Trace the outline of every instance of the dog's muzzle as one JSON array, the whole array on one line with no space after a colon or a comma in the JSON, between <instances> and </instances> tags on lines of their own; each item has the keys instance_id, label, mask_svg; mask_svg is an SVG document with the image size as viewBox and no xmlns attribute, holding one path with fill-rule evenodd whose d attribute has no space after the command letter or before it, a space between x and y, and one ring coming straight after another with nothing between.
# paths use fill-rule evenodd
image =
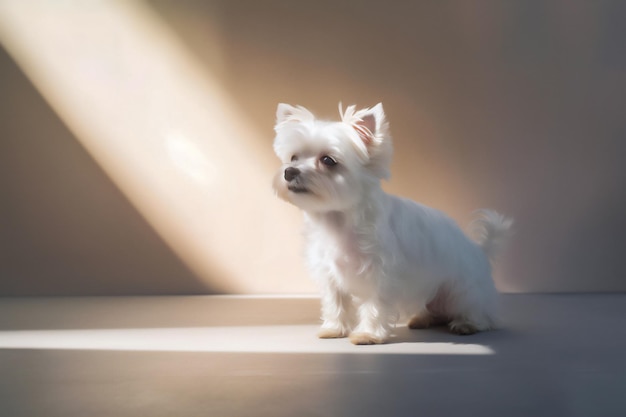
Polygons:
<instances>
[{"instance_id":1,"label":"dog's muzzle","mask_svg":"<svg viewBox=\"0 0 626 417\"><path fill-rule=\"evenodd\" d=\"M297 178L299 176L300 172L301 171L297 168L293 167L289 167L285 169L284 173L284 177L286 181L290 182Z\"/></svg>"},{"instance_id":2,"label":"dog's muzzle","mask_svg":"<svg viewBox=\"0 0 626 417\"><path fill-rule=\"evenodd\" d=\"M306 193L309 191L306 187L302 185L302 182L300 176L301 172L298 168L292 167L287 167L284 172L284 178L288 183L287 187L291 192L298 193Z\"/></svg>"}]
</instances>

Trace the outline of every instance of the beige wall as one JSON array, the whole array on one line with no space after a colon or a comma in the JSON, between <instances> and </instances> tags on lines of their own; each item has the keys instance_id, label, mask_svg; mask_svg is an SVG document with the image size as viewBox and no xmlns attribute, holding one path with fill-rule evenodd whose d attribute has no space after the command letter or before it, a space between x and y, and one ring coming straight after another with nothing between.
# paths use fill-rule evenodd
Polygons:
<instances>
[{"instance_id":1,"label":"beige wall","mask_svg":"<svg viewBox=\"0 0 626 417\"><path fill-rule=\"evenodd\" d=\"M78 295L172 294L220 291L201 283L170 250L107 177L22 74L3 49L0 53L0 89L2 96L0 109L0 296L25 295Z\"/></svg>"},{"instance_id":2,"label":"beige wall","mask_svg":"<svg viewBox=\"0 0 626 417\"><path fill-rule=\"evenodd\" d=\"M443 209L465 225L474 208L491 207L516 218L517 234L497 271L497 285L505 291L626 291L626 260L624 253L626 198L626 171L621 163L626 150L624 112L626 102L624 3L603 1L493 2L335 2L252 1L170 2L147 2L149 13L167 27L231 97L242 118L251 123L261 143L251 149L263 160L271 160L272 125L277 102L305 105L322 116L336 117L337 102L367 106L382 100L391 123L396 153L388 190ZM3 212L1 241L7 255L1 267L0 295L55 293L149 293L222 291L218 277L193 275L160 238L72 136L5 55L0 63L3 98L0 116L0 162ZM226 264L249 262L255 265L253 292L295 292L312 290L297 258L300 238L296 210L260 200L243 191L221 200L233 207L249 207L249 213L233 210L231 233L242 238L219 257ZM244 217L252 224L276 224L276 209L288 213L276 236L248 227L240 229ZM224 170L222 180L243 184L246 180ZM258 172L269 184L272 166L265 164ZM270 248L261 253L243 252L241 246Z\"/></svg>"}]
</instances>

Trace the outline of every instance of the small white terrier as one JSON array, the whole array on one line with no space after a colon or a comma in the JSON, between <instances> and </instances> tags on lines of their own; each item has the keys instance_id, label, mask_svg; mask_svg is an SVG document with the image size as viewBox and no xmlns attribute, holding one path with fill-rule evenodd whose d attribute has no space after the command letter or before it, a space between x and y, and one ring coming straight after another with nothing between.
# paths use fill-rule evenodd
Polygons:
<instances>
[{"instance_id":1,"label":"small white terrier","mask_svg":"<svg viewBox=\"0 0 626 417\"><path fill-rule=\"evenodd\" d=\"M464 335L495 328L497 293L492 279L489 259L507 236L513 222L492 211L483 211L474 224L477 234L475 242L469 239L452 220L440 211L386 193L381 189L380 180L388 178L392 152L392 145L382 104L357 111L352 105L343 112L340 105L341 122L318 121L305 107L279 104L277 110L276 135L273 149L284 164L274 178L273 186L278 196L304 210L308 265L321 290L322 316L323 323L318 336L324 338L349 337L353 344L379 344L388 340L392 327L400 317L410 318L408 326L413 329L446 324L453 332Z\"/></svg>"}]
</instances>

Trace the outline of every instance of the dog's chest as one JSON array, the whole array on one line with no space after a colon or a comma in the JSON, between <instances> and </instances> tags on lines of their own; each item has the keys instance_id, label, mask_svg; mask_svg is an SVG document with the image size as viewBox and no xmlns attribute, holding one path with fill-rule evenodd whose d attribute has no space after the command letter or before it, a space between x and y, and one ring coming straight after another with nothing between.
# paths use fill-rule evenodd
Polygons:
<instances>
[{"instance_id":1,"label":"dog's chest","mask_svg":"<svg viewBox=\"0 0 626 417\"><path fill-rule=\"evenodd\" d=\"M340 233L327 234L323 239L320 249L323 253L322 259L327 265L333 278L339 286L351 292L361 292L358 290L366 288L372 280L374 265L374 256L366 250L372 246L370 242L366 242L363 238L359 238L353 231L345 230Z\"/></svg>"}]
</instances>

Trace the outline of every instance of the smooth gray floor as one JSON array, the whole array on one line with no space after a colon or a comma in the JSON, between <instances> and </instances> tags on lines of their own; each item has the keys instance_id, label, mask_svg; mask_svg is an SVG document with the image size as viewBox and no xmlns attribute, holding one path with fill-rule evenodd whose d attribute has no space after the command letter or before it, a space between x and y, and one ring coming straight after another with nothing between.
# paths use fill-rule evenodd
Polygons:
<instances>
[{"instance_id":1,"label":"smooth gray floor","mask_svg":"<svg viewBox=\"0 0 626 417\"><path fill-rule=\"evenodd\" d=\"M504 330L468 336L454 336L441 329L412 331L400 326L390 344L382 346L351 346L347 340L317 340L315 336L319 301L309 298L166 297L134 298L0 299L0 416L21 416L269 416L551 416L626 416L626 295L503 295Z\"/></svg>"}]
</instances>

